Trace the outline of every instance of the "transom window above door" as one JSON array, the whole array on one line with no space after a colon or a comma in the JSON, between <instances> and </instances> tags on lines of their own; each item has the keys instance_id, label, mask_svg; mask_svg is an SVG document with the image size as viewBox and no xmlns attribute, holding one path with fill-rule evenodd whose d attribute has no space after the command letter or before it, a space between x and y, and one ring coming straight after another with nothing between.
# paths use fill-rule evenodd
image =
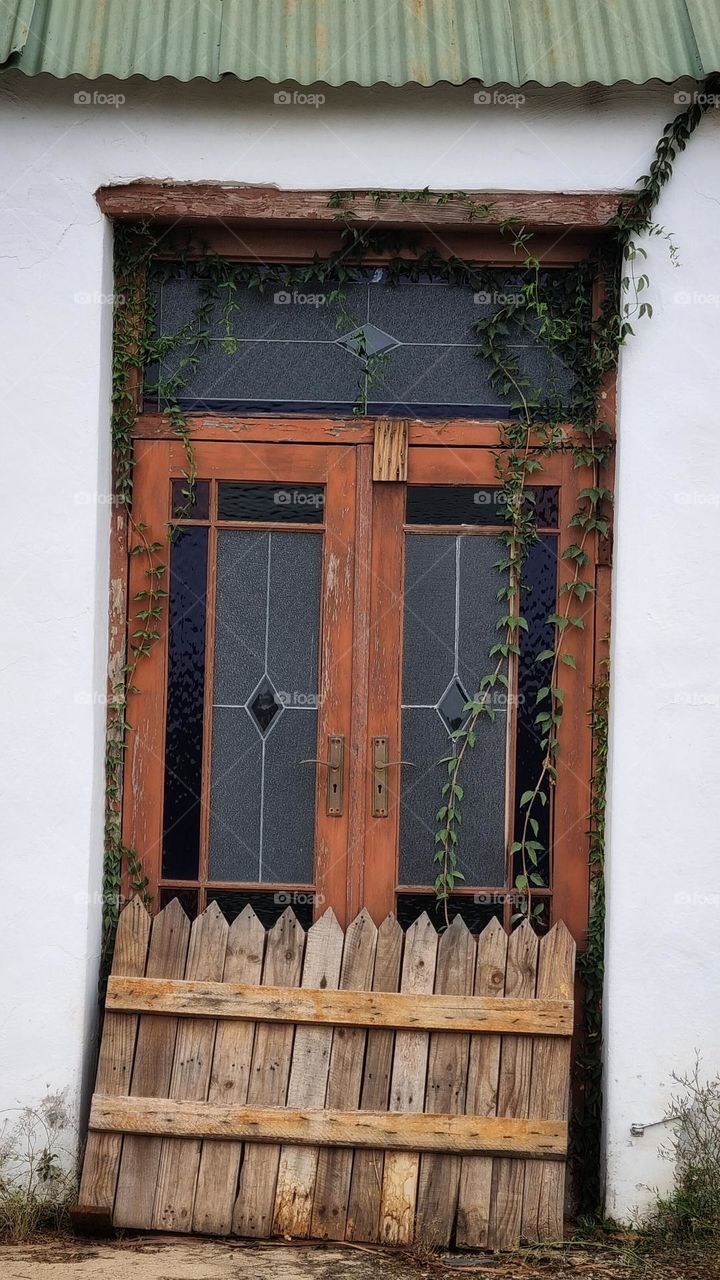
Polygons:
<instances>
[{"instance_id":1,"label":"transom window above door","mask_svg":"<svg viewBox=\"0 0 720 1280\"><path fill-rule=\"evenodd\" d=\"M157 332L169 347L158 365L146 370L145 407L161 410L169 395L188 411L347 414L357 412L404 417L505 417L512 412L513 394L491 377L492 364L478 354L478 324L522 296L529 274L506 269L466 268L457 284L422 272L409 279L385 268L345 270L342 280L313 277L311 270L273 264L250 276L241 264L227 271L220 301L213 292L206 262L160 265L149 280ZM551 352L538 327L510 319L507 338L512 357L550 404L570 405L575 377L556 346ZM543 271L544 287L561 291L569 278L567 270Z\"/></svg>"}]
</instances>

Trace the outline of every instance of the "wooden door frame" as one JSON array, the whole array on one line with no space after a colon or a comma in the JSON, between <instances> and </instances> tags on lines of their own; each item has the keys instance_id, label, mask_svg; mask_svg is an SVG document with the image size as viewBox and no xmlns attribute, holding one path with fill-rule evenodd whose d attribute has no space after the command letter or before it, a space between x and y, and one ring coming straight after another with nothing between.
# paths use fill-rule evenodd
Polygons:
<instances>
[{"instance_id":1,"label":"wooden door frame","mask_svg":"<svg viewBox=\"0 0 720 1280\"><path fill-rule=\"evenodd\" d=\"M162 256L177 257L177 244L196 234L209 249L232 259L301 262L338 247L342 224L327 192L280 191L275 188L226 185L139 182L101 188L95 195L102 211L116 221L151 223L162 232ZM499 227L513 217L534 233L533 250L545 266L567 266L589 256L609 230L621 197L611 193L470 193L472 200L488 205L488 217L478 226L459 203L413 203L362 192L351 206L354 226L411 228L419 249L431 248L443 256L456 254L487 266L517 265L518 259ZM373 444L374 418L339 420L291 415L211 415L191 412L186 419L192 441L242 440L255 443ZM124 661L129 611L127 519L122 509L114 513L111 530L110 693ZM494 449L501 445L504 422L484 419L417 419L409 424L409 446ZM591 684L602 675L609 631L611 539L601 539L588 571L595 570L596 592L592 627L572 638L582 646ZM582 946L587 922L589 873L585 832L573 864L572 885L555 892L556 915L563 917ZM587 792L591 769L590 704L584 702L564 718L560 753L583 764L577 790ZM138 411L132 434L138 448L144 440L169 442L177 438L167 414L143 413L137 386ZM561 533L565 529L581 482L567 453L563 462L569 476L561 487ZM351 847L349 910L354 915L363 897L358 838ZM361 618L372 592L372 556L359 566L354 609ZM609 375L602 390L606 421L615 429L615 378ZM352 801L359 816L366 803L365 790ZM371 512L358 508L358 519L367 529ZM140 699L136 718L140 724L147 711ZM564 430L569 445L575 437L571 422ZM364 748L353 737L351 749L360 755ZM597 285L593 304L597 315L601 299ZM369 446L360 466L368 466ZM612 461L605 470L608 480L612 474Z\"/></svg>"}]
</instances>

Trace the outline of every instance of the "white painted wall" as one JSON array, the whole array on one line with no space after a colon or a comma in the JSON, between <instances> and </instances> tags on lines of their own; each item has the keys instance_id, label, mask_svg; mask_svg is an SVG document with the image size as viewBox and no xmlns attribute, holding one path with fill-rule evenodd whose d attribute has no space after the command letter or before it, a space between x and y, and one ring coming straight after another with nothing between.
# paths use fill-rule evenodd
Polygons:
<instances>
[{"instance_id":1,"label":"white painted wall","mask_svg":"<svg viewBox=\"0 0 720 1280\"><path fill-rule=\"evenodd\" d=\"M2 386L2 692L5 731L0 739L4 891L0 899L0 1108L36 1104L48 1092L65 1091L75 1115L90 1037L100 920L101 857L109 466L110 234L92 198L98 185L141 177L270 183L293 188L408 187L551 190L623 189L646 169L656 138L676 108L669 88L532 92L520 107L474 104L473 88L326 90L322 107L276 105L270 86L55 82L10 74L0 79L0 346L5 370ZM720 597L713 565L720 534L720 434L716 424L720 327L720 113L712 111L679 165L658 214L679 242L681 266L672 270L661 240L649 245L655 315L623 357L621 373L609 862L606 1149L609 1212L625 1217L650 1199L645 1186L667 1181L670 1170L656 1159L656 1130L631 1140L629 1126L664 1114L671 1071L686 1069L697 1046L711 1069L720 1067L720 892L716 819L720 798ZM81 89L125 95L122 106L74 103Z\"/></svg>"}]
</instances>

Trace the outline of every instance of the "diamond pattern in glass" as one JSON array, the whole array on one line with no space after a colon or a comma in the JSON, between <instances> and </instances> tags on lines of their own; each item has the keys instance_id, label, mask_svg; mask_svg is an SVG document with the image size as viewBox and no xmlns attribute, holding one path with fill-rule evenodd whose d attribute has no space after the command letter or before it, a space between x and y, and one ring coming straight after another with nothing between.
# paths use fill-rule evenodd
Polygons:
<instances>
[{"instance_id":1,"label":"diamond pattern in glass","mask_svg":"<svg viewBox=\"0 0 720 1280\"><path fill-rule=\"evenodd\" d=\"M469 699L458 678L454 677L443 694L437 705L438 710L443 721L450 732L460 729L466 717L464 709Z\"/></svg>"},{"instance_id":2,"label":"diamond pattern in glass","mask_svg":"<svg viewBox=\"0 0 720 1280\"><path fill-rule=\"evenodd\" d=\"M266 674L259 684L246 705L259 730L261 736L265 737L276 715L282 712L282 704L279 700L275 688Z\"/></svg>"},{"instance_id":3,"label":"diamond pattern in glass","mask_svg":"<svg viewBox=\"0 0 720 1280\"><path fill-rule=\"evenodd\" d=\"M391 350L401 344L390 335L371 323L367 323L337 339L337 344L354 355L361 359Z\"/></svg>"}]
</instances>

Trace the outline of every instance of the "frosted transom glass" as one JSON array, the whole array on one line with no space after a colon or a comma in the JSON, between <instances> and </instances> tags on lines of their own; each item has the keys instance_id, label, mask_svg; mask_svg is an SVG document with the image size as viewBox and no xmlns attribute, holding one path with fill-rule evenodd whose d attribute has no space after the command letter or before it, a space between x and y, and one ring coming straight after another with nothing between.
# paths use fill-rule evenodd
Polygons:
<instances>
[{"instance_id":1,"label":"frosted transom glass","mask_svg":"<svg viewBox=\"0 0 720 1280\"><path fill-rule=\"evenodd\" d=\"M522 297L523 275L504 268L470 268L467 280L457 284L423 272L418 279L393 279L386 268L357 269L355 278L343 282L340 298L339 281L306 278L296 286L289 282L286 267L266 267L261 282L248 283L239 271L232 294L232 310L228 318L218 300L203 311L203 346L193 351L197 328L192 319L208 293L201 263L171 270L165 265L151 282L158 333L167 338L186 330L188 338L166 352L160 365L146 370L147 404L159 410L164 404L163 385L180 376L183 386L172 389L182 407L198 411L277 412L347 414L360 405L368 413L401 416L493 417L515 415L515 395L497 385L493 363L479 355L477 323L493 315L510 297ZM534 320L508 320L508 348L520 371L555 405L569 407L577 377L560 350L546 345ZM551 289L560 287L561 271L543 273Z\"/></svg>"}]
</instances>

